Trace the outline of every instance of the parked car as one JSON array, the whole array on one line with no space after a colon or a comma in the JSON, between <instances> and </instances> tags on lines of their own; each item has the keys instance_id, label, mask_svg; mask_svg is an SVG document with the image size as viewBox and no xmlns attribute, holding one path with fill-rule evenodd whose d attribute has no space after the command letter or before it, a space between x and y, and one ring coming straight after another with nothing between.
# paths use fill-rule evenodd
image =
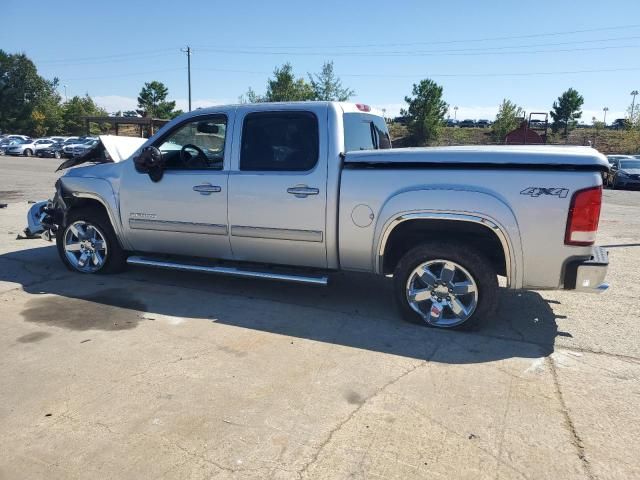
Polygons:
<instances>
[{"instance_id":1,"label":"parked car","mask_svg":"<svg viewBox=\"0 0 640 480\"><path fill-rule=\"evenodd\" d=\"M634 158L633 156L629 155L607 155L606 157L610 164L614 164L612 163L616 160L625 159Z\"/></svg>"},{"instance_id":2,"label":"parked car","mask_svg":"<svg viewBox=\"0 0 640 480\"><path fill-rule=\"evenodd\" d=\"M45 148L40 149L36 151L36 156L43 158L54 158L59 159L63 157L63 146L64 146L63 142L58 142L50 145Z\"/></svg>"},{"instance_id":3,"label":"parked car","mask_svg":"<svg viewBox=\"0 0 640 480\"><path fill-rule=\"evenodd\" d=\"M6 154L6 149L10 146L16 143L21 140L12 139L5 137L4 139L0 140L0 152L1 156Z\"/></svg>"},{"instance_id":4,"label":"parked car","mask_svg":"<svg viewBox=\"0 0 640 480\"><path fill-rule=\"evenodd\" d=\"M602 197L601 172L610 168L605 156L590 147L500 146L392 149L383 115L362 104L327 102L293 102L212 107L186 113L167 124L148 140L111 137L82 157L66 161L61 168L74 166L58 179L53 200L34 205L28 214L29 232L53 233L61 260L70 270L84 274L117 272L129 264L142 266L325 285L332 270L348 270L393 277L393 296L406 319L439 328L467 326L483 318L490 318L499 298L498 275L504 276L510 289L559 289L598 292L606 290L607 252L595 244Z\"/></svg>"},{"instance_id":5,"label":"parked car","mask_svg":"<svg viewBox=\"0 0 640 480\"><path fill-rule=\"evenodd\" d=\"M481 119L476 122L476 126L480 128L488 128L491 126L491 122L489 120L485 119Z\"/></svg>"},{"instance_id":6,"label":"parked car","mask_svg":"<svg viewBox=\"0 0 640 480\"><path fill-rule=\"evenodd\" d=\"M42 139L32 140L22 140L18 141L12 145L8 149L7 147L6 153L10 155L16 155L31 156L35 154L38 149L44 148L54 143L51 139L43 138Z\"/></svg>"},{"instance_id":7,"label":"parked car","mask_svg":"<svg viewBox=\"0 0 640 480\"><path fill-rule=\"evenodd\" d=\"M618 157L624 157L613 159L610 170L605 173L605 185L614 189L631 188L640 188L640 160L630 156L615 156Z\"/></svg>"},{"instance_id":8,"label":"parked car","mask_svg":"<svg viewBox=\"0 0 640 480\"><path fill-rule=\"evenodd\" d=\"M446 122L446 126L449 127L454 127L458 126L458 121L454 119L447 119Z\"/></svg>"},{"instance_id":9,"label":"parked car","mask_svg":"<svg viewBox=\"0 0 640 480\"><path fill-rule=\"evenodd\" d=\"M616 130L627 129L630 125L630 124L629 120L625 118L620 118L622 119L615 119L613 123L611 124L609 128Z\"/></svg>"},{"instance_id":10,"label":"parked car","mask_svg":"<svg viewBox=\"0 0 640 480\"><path fill-rule=\"evenodd\" d=\"M64 145L63 150L64 156L69 158L80 155L84 154L87 150L91 148L97 143L97 139L87 137L87 138L76 140L75 142Z\"/></svg>"},{"instance_id":11,"label":"parked car","mask_svg":"<svg viewBox=\"0 0 640 480\"><path fill-rule=\"evenodd\" d=\"M471 128L476 126L476 122L474 120L470 119L465 119L460 122L459 122L458 126L464 128Z\"/></svg>"}]
</instances>

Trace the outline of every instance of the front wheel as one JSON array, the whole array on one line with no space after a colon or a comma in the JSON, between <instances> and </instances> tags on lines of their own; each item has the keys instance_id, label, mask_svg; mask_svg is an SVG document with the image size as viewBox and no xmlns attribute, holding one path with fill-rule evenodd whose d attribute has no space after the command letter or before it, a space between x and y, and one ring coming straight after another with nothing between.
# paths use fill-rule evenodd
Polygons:
<instances>
[{"instance_id":1,"label":"front wheel","mask_svg":"<svg viewBox=\"0 0 640 480\"><path fill-rule=\"evenodd\" d=\"M497 274L491 263L481 254L468 245L437 242L429 242L414 248L404 255L394 271L394 291L396 302L404 318L410 321L438 328L465 328L473 326L493 313L497 304L498 289Z\"/></svg>"},{"instance_id":2,"label":"front wheel","mask_svg":"<svg viewBox=\"0 0 640 480\"><path fill-rule=\"evenodd\" d=\"M59 228L57 232L56 241L58 252L63 262L70 270L82 273L112 273L122 270L126 265L126 254L119 245L114 231L106 214L94 208L81 208L70 212L67 218L67 225L63 228Z\"/></svg>"},{"instance_id":3,"label":"front wheel","mask_svg":"<svg viewBox=\"0 0 640 480\"><path fill-rule=\"evenodd\" d=\"M32 150L28 149L25 149L23 153L25 157L31 157L33 153Z\"/></svg>"}]
</instances>

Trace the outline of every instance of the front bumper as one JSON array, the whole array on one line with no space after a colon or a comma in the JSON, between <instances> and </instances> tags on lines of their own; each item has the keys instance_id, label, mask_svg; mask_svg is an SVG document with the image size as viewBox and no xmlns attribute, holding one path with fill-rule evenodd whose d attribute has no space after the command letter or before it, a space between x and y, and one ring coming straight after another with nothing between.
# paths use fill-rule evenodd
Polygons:
<instances>
[{"instance_id":1,"label":"front bumper","mask_svg":"<svg viewBox=\"0 0 640 480\"><path fill-rule=\"evenodd\" d=\"M565 278L565 289L576 290L576 291L592 293L601 293L608 289L609 285L605 281L605 279L609 263L607 251L602 247L594 246L592 250L592 254L590 259L571 262L567 267Z\"/></svg>"}]
</instances>

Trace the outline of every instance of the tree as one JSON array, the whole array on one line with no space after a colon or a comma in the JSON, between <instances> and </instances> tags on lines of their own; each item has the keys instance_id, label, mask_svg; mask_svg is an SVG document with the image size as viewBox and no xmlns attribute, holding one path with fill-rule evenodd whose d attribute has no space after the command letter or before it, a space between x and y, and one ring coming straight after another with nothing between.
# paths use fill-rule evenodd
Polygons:
<instances>
[{"instance_id":1,"label":"tree","mask_svg":"<svg viewBox=\"0 0 640 480\"><path fill-rule=\"evenodd\" d=\"M266 101L271 102L296 101L305 101L314 99L314 93L312 87L302 78L295 79L292 67L290 63L285 63L282 67L274 69L274 78L267 81L267 90L265 95Z\"/></svg>"},{"instance_id":2,"label":"tree","mask_svg":"<svg viewBox=\"0 0 640 480\"><path fill-rule=\"evenodd\" d=\"M9 54L0 49L0 131L14 131L36 135L57 133L60 129L60 97L56 90L58 79L50 81L45 79L39 75L33 62L25 54Z\"/></svg>"},{"instance_id":3,"label":"tree","mask_svg":"<svg viewBox=\"0 0 640 480\"><path fill-rule=\"evenodd\" d=\"M273 78L268 79L267 84L267 89L265 95L259 95L250 87L244 96L239 97L241 103L277 102L294 101L306 101L314 99L314 92L312 87L302 78L296 79L290 62L275 68L273 74Z\"/></svg>"},{"instance_id":4,"label":"tree","mask_svg":"<svg viewBox=\"0 0 640 480\"><path fill-rule=\"evenodd\" d=\"M573 128L582 115L581 108L584 102L584 98L573 88L568 88L553 104L553 109L550 113L553 120L552 128L555 133L562 128L566 137L568 133L569 128Z\"/></svg>"},{"instance_id":5,"label":"tree","mask_svg":"<svg viewBox=\"0 0 640 480\"><path fill-rule=\"evenodd\" d=\"M442 98L443 88L430 79L424 79L418 84L413 85L412 93L413 97L409 96L405 97L405 101L408 105L408 109L401 110L401 115L408 117L408 127L416 142L420 144L427 144L435 140L439 137L445 118L448 109L448 105Z\"/></svg>"},{"instance_id":6,"label":"tree","mask_svg":"<svg viewBox=\"0 0 640 480\"><path fill-rule=\"evenodd\" d=\"M335 75L334 71L333 62L324 62L322 70L319 74L308 74L311 87L314 93L314 100L333 101L346 101L350 98L355 95L354 90L342 86L341 80Z\"/></svg>"},{"instance_id":7,"label":"tree","mask_svg":"<svg viewBox=\"0 0 640 480\"><path fill-rule=\"evenodd\" d=\"M162 82L155 81L145 83L138 97L138 108L137 112L144 117L167 119L176 117L175 105L175 101L167 101L168 89Z\"/></svg>"},{"instance_id":8,"label":"tree","mask_svg":"<svg viewBox=\"0 0 640 480\"><path fill-rule=\"evenodd\" d=\"M81 135L85 134L85 123L83 117L90 116L107 116L108 114L104 109L96 105L92 98L88 94L83 97L77 96L73 97L63 104L62 109L62 117L63 131L71 135ZM95 124L90 124L90 134L98 134L103 132L105 126L99 126Z\"/></svg>"},{"instance_id":9,"label":"tree","mask_svg":"<svg viewBox=\"0 0 640 480\"><path fill-rule=\"evenodd\" d=\"M502 143L505 139L507 134L518 127L519 123L524 115L523 109L507 99L504 99L500 106L494 122L492 125L492 135L495 141Z\"/></svg>"}]
</instances>

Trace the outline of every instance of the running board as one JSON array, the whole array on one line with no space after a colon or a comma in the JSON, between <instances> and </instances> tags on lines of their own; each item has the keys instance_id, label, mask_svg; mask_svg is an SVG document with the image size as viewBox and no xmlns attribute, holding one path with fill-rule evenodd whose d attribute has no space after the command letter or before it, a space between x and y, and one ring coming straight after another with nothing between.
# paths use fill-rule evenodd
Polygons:
<instances>
[{"instance_id":1,"label":"running board","mask_svg":"<svg viewBox=\"0 0 640 480\"><path fill-rule=\"evenodd\" d=\"M295 273L282 273L263 271L257 271L247 270L235 267L219 266L210 266L194 264L180 263L168 260L159 260L147 257L137 256L130 256L127 260L127 264L134 265L191 272L217 274L238 277L244 277L283 281L297 283L325 286L328 284L328 276L324 275L312 276L314 275L302 275Z\"/></svg>"}]
</instances>

